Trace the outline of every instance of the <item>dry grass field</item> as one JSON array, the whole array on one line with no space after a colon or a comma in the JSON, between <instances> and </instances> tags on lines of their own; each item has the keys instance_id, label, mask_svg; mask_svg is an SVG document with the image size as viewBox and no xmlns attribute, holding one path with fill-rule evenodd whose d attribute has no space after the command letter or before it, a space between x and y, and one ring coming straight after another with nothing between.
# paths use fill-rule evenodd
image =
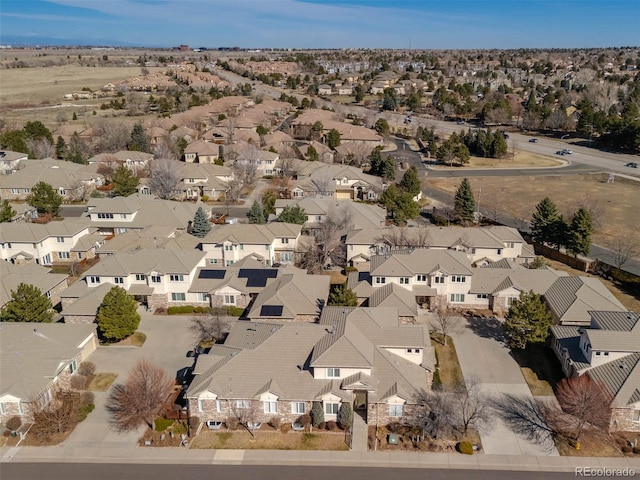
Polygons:
<instances>
[{"instance_id":1,"label":"dry grass field","mask_svg":"<svg viewBox=\"0 0 640 480\"><path fill-rule=\"evenodd\" d=\"M595 207L598 212L597 219L599 224L594 235L594 243L606 245L607 241L625 231L633 231L637 229L637 209L640 204L640 183L618 177L613 184L607 184L607 174L598 175L530 176L468 177L473 189L476 193L481 189L481 206L485 208L497 208L501 213L517 218L529 220L538 202L547 195L558 205L559 210L569 218L582 202L587 202ZM430 186L453 194L461 180L457 178L428 179Z\"/></svg>"},{"instance_id":2,"label":"dry grass field","mask_svg":"<svg viewBox=\"0 0 640 480\"><path fill-rule=\"evenodd\" d=\"M475 157L471 157L469 162L465 167L478 168L504 168L527 167L554 167L563 164L557 160L547 156L524 151L517 151L514 156L509 155L507 158L499 159Z\"/></svg>"}]
</instances>

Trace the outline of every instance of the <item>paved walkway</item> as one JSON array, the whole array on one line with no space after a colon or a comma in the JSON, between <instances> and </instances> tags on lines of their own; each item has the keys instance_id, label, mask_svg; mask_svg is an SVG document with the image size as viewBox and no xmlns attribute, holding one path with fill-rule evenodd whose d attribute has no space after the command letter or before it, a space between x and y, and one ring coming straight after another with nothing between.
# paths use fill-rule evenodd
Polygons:
<instances>
[{"instance_id":1,"label":"paved walkway","mask_svg":"<svg viewBox=\"0 0 640 480\"><path fill-rule=\"evenodd\" d=\"M491 400L498 400L504 393L527 398L533 398L517 364L510 354L510 349L505 345L500 322L494 319L479 318L465 321L464 327L453 336L460 364L465 380L474 379L480 384L481 391ZM558 452L553 445L542 446L522 437L510 429L496 413L492 415L491 420L480 427L479 431L484 451L488 454L545 456L550 455L557 456Z\"/></svg>"},{"instance_id":2,"label":"paved walkway","mask_svg":"<svg viewBox=\"0 0 640 480\"><path fill-rule=\"evenodd\" d=\"M352 450L355 452L366 452L368 448L368 427L364 419L356 412L354 412L354 416L352 432Z\"/></svg>"}]
</instances>

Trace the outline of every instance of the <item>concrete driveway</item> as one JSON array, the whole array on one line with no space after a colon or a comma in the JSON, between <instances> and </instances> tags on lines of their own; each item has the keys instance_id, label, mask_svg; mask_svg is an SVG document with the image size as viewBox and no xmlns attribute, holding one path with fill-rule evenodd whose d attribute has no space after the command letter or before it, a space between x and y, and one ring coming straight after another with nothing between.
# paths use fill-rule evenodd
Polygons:
<instances>
[{"instance_id":1,"label":"concrete driveway","mask_svg":"<svg viewBox=\"0 0 640 480\"><path fill-rule=\"evenodd\" d=\"M474 378L479 382L481 390L490 399L498 399L504 394L508 394L531 398L531 393L518 365L510 354L510 350L504 342L500 321L495 319L479 318L464 320L463 328L452 334L464 379ZM554 447L550 450L519 435L508 427L497 414L492 414L490 421L479 429L484 451L488 454L545 456L558 454Z\"/></svg>"},{"instance_id":2,"label":"concrete driveway","mask_svg":"<svg viewBox=\"0 0 640 480\"><path fill-rule=\"evenodd\" d=\"M186 353L194 347L195 343L193 335L189 330L189 316L155 316L145 312L141 314L142 318L139 330L147 335L147 339L143 347L101 346L87 359L96 364L96 372L113 372L119 375L114 383L123 382L126 378L130 369L142 358L165 369L173 376L179 371L193 364L193 358L186 358ZM85 421L81 422L64 443L65 447L70 449L84 447L110 448L135 445L144 428L134 432L120 433L113 430L108 423L108 416L105 406L109 392L95 392L95 409Z\"/></svg>"}]
</instances>

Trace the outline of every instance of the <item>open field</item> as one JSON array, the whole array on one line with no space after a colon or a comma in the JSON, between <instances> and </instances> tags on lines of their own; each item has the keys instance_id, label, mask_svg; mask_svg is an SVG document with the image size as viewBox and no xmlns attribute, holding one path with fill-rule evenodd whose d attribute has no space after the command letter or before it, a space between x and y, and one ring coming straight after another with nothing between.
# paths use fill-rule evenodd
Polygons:
<instances>
[{"instance_id":1,"label":"open field","mask_svg":"<svg viewBox=\"0 0 640 480\"><path fill-rule=\"evenodd\" d=\"M596 219L599 224L593 238L595 244L606 245L608 240L625 231L634 231L637 227L636 209L640 203L640 183L616 177L614 184L607 184L607 174L592 175L524 176L470 177L469 180L475 193L481 191L481 208L496 210L500 214L529 221L537 203L546 196L550 197L557 205L561 213L570 218L572 214L583 201L595 207L598 213ZM438 178L427 180L431 186L453 194L461 180L457 178Z\"/></svg>"},{"instance_id":2,"label":"open field","mask_svg":"<svg viewBox=\"0 0 640 480\"><path fill-rule=\"evenodd\" d=\"M507 157L502 159L484 158L472 156L466 167L479 168L501 168L524 167L553 167L563 164L557 160L547 156L524 151L517 151L513 157L510 152Z\"/></svg>"}]
</instances>

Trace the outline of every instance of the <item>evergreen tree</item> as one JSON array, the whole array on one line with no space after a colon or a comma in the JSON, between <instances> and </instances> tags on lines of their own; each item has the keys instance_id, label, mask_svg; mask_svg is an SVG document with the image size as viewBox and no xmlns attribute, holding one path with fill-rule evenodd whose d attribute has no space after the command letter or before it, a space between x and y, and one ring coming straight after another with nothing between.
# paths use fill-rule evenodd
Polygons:
<instances>
[{"instance_id":1,"label":"evergreen tree","mask_svg":"<svg viewBox=\"0 0 640 480\"><path fill-rule=\"evenodd\" d=\"M395 159L392 157L387 157L382 160L380 167L380 176L386 179L391 180L395 179L396 174L396 170Z\"/></svg>"},{"instance_id":2,"label":"evergreen tree","mask_svg":"<svg viewBox=\"0 0 640 480\"><path fill-rule=\"evenodd\" d=\"M319 157L317 150L312 146L314 145L310 145L308 148L305 156L306 156L307 161L318 161Z\"/></svg>"},{"instance_id":3,"label":"evergreen tree","mask_svg":"<svg viewBox=\"0 0 640 480\"><path fill-rule=\"evenodd\" d=\"M50 214L54 216L58 215L63 200L61 196L54 190L52 186L42 181L41 181L32 187L30 192L26 200L28 204L37 209L38 213L43 214Z\"/></svg>"},{"instance_id":4,"label":"evergreen tree","mask_svg":"<svg viewBox=\"0 0 640 480\"><path fill-rule=\"evenodd\" d=\"M374 126L374 128L379 135L388 135L390 132L390 127L387 121L383 118L379 118L376 122Z\"/></svg>"},{"instance_id":5,"label":"evergreen tree","mask_svg":"<svg viewBox=\"0 0 640 480\"><path fill-rule=\"evenodd\" d=\"M58 136L55 147L56 156L59 160L65 158L67 151L67 146L65 141L63 137L62 136Z\"/></svg>"},{"instance_id":6,"label":"evergreen tree","mask_svg":"<svg viewBox=\"0 0 640 480\"><path fill-rule=\"evenodd\" d=\"M131 137L130 141L128 145L128 149L132 151L139 151L143 152L150 153L150 140L143 128L141 124L136 124L133 128L131 133Z\"/></svg>"},{"instance_id":7,"label":"evergreen tree","mask_svg":"<svg viewBox=\"0 0 640 480\"><path fill-rule=\"evenodd\" d=\"M493 158L500 158L506 155L508 150L508 146L505 138L503 132L495 132L492 141L490 151L490 156Z\"/></svg>"},{"instance_id":8,"label":"evergreen tree","mask_svg":"<svg viewBox=\"0 0 640 480\"><path fill-rule=\"evenodd\" d=\"M556 229L559 215L556 205L549 197L544 197L536 206L532 217L531 226L531 231L533 239L539 243L551 243L555 236L554 233L554 229Z\"/></svg>"},{"instance_id":9,"label":"evergreen tree","mask_svg":"<svg viewBox=\"0 0 640 480\"><path fill-rule=\"evenodd\" d=\"M317 428L324 422L324 412L322 402L314 401L312 404L312 408L310 414L313 426Z\"/></svg>"},{"instance_id":10,"label":"evergreen tree","mask_svg":"<svg viewBox=\"0 0 640 480\"><path fill-rule=\"evenodd\" d=\"M411 166L405 173L400 183L400 188L405 192L412 194L413 197L417 196L420 193L421 189L420 179L419 178L417 169L415 166Z\"/></svg>"},{"instance_id":11,"label":"evergreen tree","mask_svg":"<svg viewBox=\"0 0 640 480\"><path fill-rule=\"evenodd\" d=\"M113 192L116 196L122 196L127 197L135 192L139 182L139 178L134 175L125 165L120 165L112 175L112 184L114 185Z\"/></svg>"},{"instance_id":12,"label":"evergreen tree","mask_svg":"<svg viewBox=\"0 0 640 480\"><path fill-rule=\"evenodd\" d=\"M7 199L1 201L0 208L0 223L10 222L16 214L16 212L11 206Z\"/></svg>"},{"instance_id":13,"label":"evergreen tree","mask_svg":"<svg viewBox=\"0 0 640 480\"><path fill-rule=\"evenodd\" d=\"M77 132L74 132L73 136L71 137L69 145L66 151L65 160L80 164L85 164L89 155L89 149L84 141L82 140Z\"/></svg>"},{"instance_id":14,"label":"evergreen tree","mask_svg":"<svg viewBox=\"0 0 640 480\"><path fill-rule=\"evenodd\" d=\"M28 149L24 132L21 130L13 130L0 134L0 145L2 148L17 152L26 153L28 152Z\"/></svg>"},{"instance_id":15,"label":"evergreen tree","mask_svg":"<svg viewBox=\"0 0 640 480\"><path fill-rule=\"evenodd\" d=\"M27 121L23 127L23 131L26 139L31 140L39 140L44 138L48 140L50 144L53 144L53 137L51 132L41 121L38 120L34 121Z\"/></svg>"},{"instance_id":16,"label":"evergreen tree","mask_svg":"<svg viewBox=\"0 0 640 480\"><path fill-rule=\"evenodd\" d=\"M199 238L204 238L211 229L212 227L210 222L203 208L199 206L195 214L191 234Z\"/></svg>"},{"instance_id":17,"label":"evergreen tree","mask_svg":"<svg viewBox=\"0 0 640 480\"><path fill-rule=\"evenodd\" d=\"M0 310L0 321L7 322L51 322L54 316L54 312L50 300L43 294L39 288L30 284L20 283L15 291L11 289L11 298L7 304Z\"/></svg>"},{"instance_id":18,"label":"evergreen tree","mask_svg":"<svg viewBox=\"0 0 640 480\"><path fill-rule=\"evenodd\" d=\"M271 190L268 190L263 193L261 201L262 208L264 213L265 217L267 217L272 214L275 214L275 205L277 198L277 196L275 192Z\"/></svg>"},{"instance_id":19,"label":"evergreen tree","mask_svg":"<svg viewBox=\"0 0 640 480\"><path fill-rule=\"evenodd\" d=\"M504 331L509 347L515 349L524 349L528 343L536 343L543 342L547 337L552 321L552 317L540 296L531 291L529 293L521 292L519 299L515 301L510 308L503 325Z\"/></svg>"},{"instance_id":20,"label":"evergreen tree","mask_svg":"<svg viewBox=\"0 0 640 480\"><path fill-rule=\"evenodd\" d=\"M588 255L590 250L591 238L593 227L590 213L585 207L580 207L573 217L569 229L567 241L568 250L575 255Z\"/></svg>"},{"instance_id":21,"label":"evergreen tree","mask_svg":"<svg viewBox=\"0 0 640 480\"><path fill-rule=\"evenodd\" d=\"M96 317L99 333L101 337L109 341L119 341L133 334L139 326L140 316L137 312L138 305L134 298L126 292L123 288L115 286L109 290L104 297L102 302L99 307Z\"/></svg>"},{"instance_id":22,"label":"evergreen tree","mask_svg":"<svg viewBox=\"0 0 640 480\"><path fill-rule=\"evenodd\" d=\"M72 118L73 121L77 120L78 117L77 116L76 112L74 112Z\"/></svg>"},{"instance_id":23,"label":"evergreen tree","mask_svg":"<svg viewBox=\"0 0 640 480\"><path fill-rule=\"evenodd\" d=\"M297 205L291 206L286 206L281 213L277 220L277 221L287 223L302 225L307 221L308 217L304 209Z\"/></svg>"},{"instance_id":24,"label":"evergreen tree","mask_svg":"<svg viewBox=\"0 0 640 480\"><path fill-rule=\"evenodd\" d=\"M330 294L328 300L328 305L337 306L357 306L357 297L355 293L345 283L335 287Z\"/></svg>"},{"instance_id":25,"label":"evergreen tree","mask_svg":"<svg viewBox=\"0 0 640 480\"><path fill-rule=\"evenodd\" d=\"M474 221L475 215L476 204L471 186L467 178L464 178L457 190L455 196L454 211L455 213L462 223L467 224Z\"/></svg>"},{"instance_id":26,"label":"evergreen tree","mask_svg":"<svg viewBox=\"0 0 640 480\"><path fill-rule=\"evenodd\" d=\"M559 250L562 246L566 246L568 242L570 230L570 226L563 216L559 215L555 222L551 225L549 242L557 249Z\"/></svg>"},{"instance_id":27,"label":"evergreen tree","mask_svg":"<svg viewBox=\"0 0 640 480\"><path fill-rule=\"evenodd\" d=\"M341 427L345 429L352 427L353 423L353 415L354 417L353 409L350 402L342 402L338 415L337 419Z\"/></svg>"},{"instance_id":28,"label":"evergreen tree","mask_svg":"<svg viewBox=\"0 0 640 480\"><path fill-rule=\"evenodd\" d=\"M336 147L340 146L341 142L341 137L339 132L335 129L332 129L328 132L327 137L327 144L331 149L335 149Z\"/></svg>"},{"instance_id":29,"label":"evergreen tree","mask_svg":"<svg viewBox=\"0 0 640 480\"><path fill-rule=\"evenodd\" d=\"M266 222L264 212L262 207L255 199L248 214L249 224L265 224Z\"/></svg>"},{"instance_id":30,"label":"evergreen tree","mask_svg":"<svg viewBox=\"0 0 640 480\"><path fill-rule=\"evenodd\" d=\"M380 197L380 202L387 210L388 215L390 215L396 225L402 225L406 224L407 220L415 218L420 214L420 206L413 200L413 196L409 193L400 191L395 183L394 183L385 190Z\"/></svg>"}]
</instances>

